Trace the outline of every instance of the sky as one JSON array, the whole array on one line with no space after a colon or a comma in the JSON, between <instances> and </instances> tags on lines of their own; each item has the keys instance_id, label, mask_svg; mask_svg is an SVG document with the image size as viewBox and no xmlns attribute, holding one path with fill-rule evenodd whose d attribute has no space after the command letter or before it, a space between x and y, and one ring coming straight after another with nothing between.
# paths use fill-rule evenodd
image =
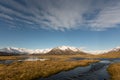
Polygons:
<instances>
[{"instance_id":1,"label":"sky","mask_svg":"<svg viewBox=\"0 0 120 80\"><path fill-rule=\"evenodd\" d=\"M50 48L58 46L66 45L67 46L74 46L80 48L84 48L92 50L98 50L114 48L115 47L120 46L120 0L0 0L0 48L7 47L16 47L34 49L39 49Z\"/></svg>"}]
</instances>

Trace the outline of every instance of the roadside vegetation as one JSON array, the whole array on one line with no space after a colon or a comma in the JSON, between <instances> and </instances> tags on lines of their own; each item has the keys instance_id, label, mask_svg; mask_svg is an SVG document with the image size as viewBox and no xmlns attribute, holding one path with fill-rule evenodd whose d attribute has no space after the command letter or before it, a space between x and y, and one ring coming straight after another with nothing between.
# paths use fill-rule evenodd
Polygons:
<instances>
[{"instance_id":1,"label":"roadside vegetation","mask_svg":"<svg viewBox=\"0 0 120 80\"><path fill-rule=\"evenodd\" d=\"M120 63L115 63L111 64L108 68L108 71L111 76L111 80L120 80Z\"/></svg>"}]
</instances>

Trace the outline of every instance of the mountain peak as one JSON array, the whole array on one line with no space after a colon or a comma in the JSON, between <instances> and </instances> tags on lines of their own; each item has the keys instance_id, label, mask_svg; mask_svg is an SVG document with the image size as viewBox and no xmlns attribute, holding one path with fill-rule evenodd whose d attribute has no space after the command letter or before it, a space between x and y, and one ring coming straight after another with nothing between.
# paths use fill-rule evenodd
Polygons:
<instances>
[{"instance_id":1,"label":"mountain peak","mask_svg":"<svg viewBox=\"0 0 120 80\"><path fill-rule=\"evenodd\" d=\"M75 47L69 46L58 46L60 47L56 47L55 49L66 50L79 51L79 49Z\"/></svg>"},{"instance_id":2,"label":"mountain peak","mask_svg":"<svg viewBox=\"0 0 120 80\"><path fill-rule=\"evenodd\" d=\"M120 46L117 47L112 49L111 48L110 52L116 51L120 51Z\"/></svg>"},{"instance_id":3,"label":"mountain peak","mask_svg":"<svg viewBox=\"0 0 120 80\"><path fill-rule=\"evenodd\" d=\"M70 46L59 46L54 48L48 49L37 49L33 50L24 48L8 47L6 48L0 49L0 52L10 53L19 54L48 54L46 53L55 54L53 53L57 54L61 53L59 54L65 54L63 53L67 54L71 54L69 53L73 54L78 53L83 53L98 54L102 54L110 52L116 52L120 51L120 47L112 48L114 49L104 50L98 50L94 51L84 50L74 47Z\"/></svg>"}]
</instances>

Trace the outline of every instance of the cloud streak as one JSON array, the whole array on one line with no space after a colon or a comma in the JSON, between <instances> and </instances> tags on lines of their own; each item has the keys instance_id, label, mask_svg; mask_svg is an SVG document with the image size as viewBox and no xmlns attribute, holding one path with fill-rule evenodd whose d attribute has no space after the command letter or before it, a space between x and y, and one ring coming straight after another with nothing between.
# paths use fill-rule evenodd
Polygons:
<instances>
[{"instance_id":1,"label":"cloud streak","mask_svg":"<svg viewBox=\"0 0 120 80\"><path fill-rule=\"evenodd\" d=\"M19 27L18 23L19 24L33 25L31 26L35 28L40 28L57 30L66 31L64 30L76 29L85 28L87 27L91 30L99 31L106 30L110 28L114 28L119 26L116 26L120 24L120 2L119 0L114 0L114 3L113 0L57 0L17 0L1 0L0 3L0 21L1 19L4 23L6 21L10 23L12 23L16 24L14 25ZM12 24L9 25L14 26ZM22 26L26 27L25 25Z\"/></svg>"},{"instance_id":2,"label":"cloud streak","mask_svg":"<svg viewBox=\"0 0 120 80\"><path fill-rule=\"evenodd\" d=\"M120 14L120 1L115 0L116 2L111 1L107 4L106 5L99 13L96 17L95 19L91 20L90 25L93 29L98 30L104 30L110 28L118 27L119 26L116 26L120 24L120 17L119 19L120 15L119 12Z\"/></svg>"}]
</instances>

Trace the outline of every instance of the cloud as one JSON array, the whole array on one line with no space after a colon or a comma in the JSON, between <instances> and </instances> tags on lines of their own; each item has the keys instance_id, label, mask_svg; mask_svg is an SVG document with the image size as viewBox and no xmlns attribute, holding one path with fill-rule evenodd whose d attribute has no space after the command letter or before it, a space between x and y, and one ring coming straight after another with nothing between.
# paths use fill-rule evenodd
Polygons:
<instances>
[{"instance_id":1,"label":"cloud","mask_svg":"<svg viewBox=\"0 0 120 80\"><path fill-rule=\"evenodd\" d=\"M104 6L104 10L103 8L96 17L95 19L91 20L89 24L92 28L92 29L97 30L104 30L110 28L118 27L119 26L116 26L120 24L120 17L119 19L120 15L119 12L120 14L120 1L118 2L112 2L114 1L110 2L109 3L105 8Z\"/></svg>"},{"instance_id":2,"label":"cloud","mask_svg":"<svg viewBox=\"0 0 120 80\"><path fill-rule=\"evenodd\" d=\"M1 20L6 21L6 20L11 22L9 23L13 23L17 26L20 24L32 25L32 28L40 28L57 30L66 31L64 30L77 29L84 28L88 27L88 29L97 31L106 30L110 28L114 28L119 26L116 25L120 24L120 18L119 20L120 14L120 1L118 0L79 0L5 0L1 0L0 3L0 18L4 18ZM25 25L22 26L26 27Z\"/></svg>"},{"instance_id":3,"label":"cloud","mask_svg":"<svg viewBox=\"0 0 120 80\"><path fill-rule=\"evenodd\" d=\"M4 14L0 14L0 17L5 19L12 20L13 20L13 18L9 16Z\"/></svg>"}]
</instances>

